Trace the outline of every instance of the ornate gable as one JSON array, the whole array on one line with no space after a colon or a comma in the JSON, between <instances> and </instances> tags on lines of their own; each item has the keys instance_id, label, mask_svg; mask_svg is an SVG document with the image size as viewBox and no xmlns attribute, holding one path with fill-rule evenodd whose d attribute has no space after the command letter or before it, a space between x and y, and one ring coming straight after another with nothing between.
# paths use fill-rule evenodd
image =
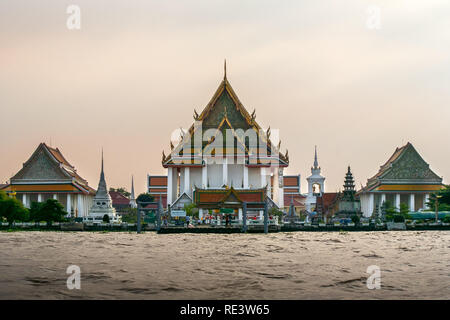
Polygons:
<instances>
[{"instance_id":1,"label":"ornate gable","mask_svg":"<svg viewBox=\"0 0 450 320\"><path fill-rule=\"evenodd\" d=\"M264 161L271 163L271 159L260 160L259 155L272 155L272 148L277 156L280 165L286 167L289 163L288 152L284 155L279 152L280 147L280 143L276 146L272 145L270 138L270 128L265 132L258 124L255 119L255 112L249 114L237 96L227 79L225 74L224 78L211 99L199 116L194 109L194 119L201 123L201 127L203 132L209 129L221 129L222 134L225 129L229 128L236 130L242 129L244 132L249 129L254 130L256 134L257 144L265 147L266 150L256 151L256 158L255 165L268 165ZM208 145L211 141L205 141L201 140L201 147L194 145L195 135L198 129L194 123L187 132L183 132L181 136L181 141L175 146L171 145L171 154L166 156L163 150L162 159L162 163L164 167L172 165L181 165L175 158L184 157L183 164L196 165L203 165L202 160L202 152L204 147ZM238 141L238 147L246 150L245 154L250 156L249 146L242 141ZM223 119L226 119L228 123L224 124ZM232 134L236 137L235 133Z\"/></svg>"},{"instance_id":2,"label":"ornate gable","mask_svg":"<svg viewBox=\"0 0 450 320\"><path fill-rule=\"evenodd\" d=\"M229 189L227 193L226 193L224 197L221 201L223 204L228 203L241 203L242 201L240 200L238 195L234 188L230 188L232 189Z\"/></svg>"},{"instance_id":3,"label":"ornate gable","mask_svg":"<svg viewBox=\"0 0 450 320\"><path fill-rule=\"evenodd\" d=\"M225 115L228 118L232 125L236 129L242 129L247 130L250 126L244 117L239 111L237 106L226 89L224 89L218 98L213 105L211 109L207 114L203 121L203 126L205 130L209 128L217 128L221 123Z\"/></svg>"},{"instance_id":4,"label":"ornate gable","mask_svg":"<svg viewBox=\"0 0 450 320\"><path fill-rule=\"evenodd\" d=\"M192 200L190 196L185 193L184 193L172 204L171 208L174 209L184 209L184 205L187 204L191 204L192 202Z\"/></svg>"}]
</instances>

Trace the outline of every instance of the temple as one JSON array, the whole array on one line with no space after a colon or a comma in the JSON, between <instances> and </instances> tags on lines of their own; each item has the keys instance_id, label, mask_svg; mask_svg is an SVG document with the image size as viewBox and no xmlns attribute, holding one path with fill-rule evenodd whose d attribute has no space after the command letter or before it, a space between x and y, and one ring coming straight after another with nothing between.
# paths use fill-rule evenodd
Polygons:
<instances>
[{"instance_id":1,"label":"temple","mask_svg":"<svg viewBox=\"0 0 450 320\"><path fill-rule=\"evenodd\" d=\"M227 212L231 210L240 216L243 202L264 201L267 197L273 206L284 208L283 177L283 169L289 165L288 151L284 155L280 151L280 143L274 145L271 140L271 129L263 130L256 121L255 110L251 115L243 106L226 77L226 63L224 77L209 103L199 115L194 109L194 122L187 132L182 131L179 143L175 146L171 143L171 152L167 157L163 151L162 166L167 169L167 204L171 207L183 194L191 199L199 209L200 218L206 210L221 210ZM160 176L161 184L162 188L164 178Z\"/></svg>"},{"instance_id":2,"label":"temple","mask_svg":"<svg viewBox=\"0 0 450 320\"><path fill-rule=\"evenodd\" d=\"M357 193L361 200L361 209L365 217L369 217L375 214L381 214L381 203L386 202L393 204L395 208L400 209L400 204L404 203L408 205L410 211L416 211L427 208L427 204L430 194L442 188L442 178L434 173L416 150L410 142L405 145L396 149L386 163L381 166L377 174L368 180L366 185Z\"/></svg>"},{"instance_id":3,"label":"temple","mask_svg":"<svg viewBox=\"0 0 450 320\"><path fill-rule=\"evenodd\" d=\"M25 207L30 208L32 202L43 202L50 198L56 199L63 205L69 216L81 218L87 215L95 194L95 190L89 186L87 181L80 176L74 166L69 163L58 148L53 148L42 142L27 161L23 165L22 169L11 178L9 184L3 187L4 191L15 194L18 199L22 200Z\"/></svg>"}]
</instances>

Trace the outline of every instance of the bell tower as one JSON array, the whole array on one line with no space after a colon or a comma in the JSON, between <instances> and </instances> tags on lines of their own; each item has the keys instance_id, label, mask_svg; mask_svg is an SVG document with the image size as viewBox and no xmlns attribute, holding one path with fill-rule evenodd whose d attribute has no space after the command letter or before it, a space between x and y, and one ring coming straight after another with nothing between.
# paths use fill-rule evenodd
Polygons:
<instances>
[{"instance_id":1,"label":"bell tower","mask_svg":"<svg viewBox=\"0 0 450 320\"><path fill-rule=\"evenodd\" d=\"M314 161L313 165L311 168L311 176L307 177L308 187L308 193L306 201L306 210L309 212L313 211L316 203L316 197L322 196L325 191L324 186L325 177L321 176L321 169L318 163L317 146L315 146L315 150Z\"/></svg>"}]
</instances>

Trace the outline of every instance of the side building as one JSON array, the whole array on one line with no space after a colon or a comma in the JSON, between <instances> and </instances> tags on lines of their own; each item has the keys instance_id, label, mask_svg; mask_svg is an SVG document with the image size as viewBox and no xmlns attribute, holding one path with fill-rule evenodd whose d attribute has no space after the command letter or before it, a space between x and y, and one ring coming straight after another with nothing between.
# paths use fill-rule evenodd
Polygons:
<instances>
[{"instance_id":1,"label":"side building","mask_svg":"<svg viewBox=\"0 0 450 320\"><path fill-rule=\"evenodd\" d=\"M69 163L58 148L49 147L45 143L41 143L22 167L10 180L9 184L2 189L8 193L14 193L17 199L21 200L26 208L30 208L32 202L43 202L51 198L58 200L64 207L70 216L82 218L88 214L88 211L92 204L96 191L88 185L88 182L80 176L74 166Z\"/></svg>"},{"instance_id":2,"label":"side building","mask_svg":"<svg viewBox=\"0 0 450 320\"><path fill-rule=\"evenodd\" d=\"M410 211L417 211L428 208L426 204L429 200L429 194L437 191L443 187L442 183L443 179L433 172L410 142L405 145L396 149L386 163L381 166L377 174L368 180L366 185L358 193L361 203L361 210L366 218L376 214L380 214L382 202L390 202L398 211L401 203L408 205Z\"/></svg>"}]
</instances>

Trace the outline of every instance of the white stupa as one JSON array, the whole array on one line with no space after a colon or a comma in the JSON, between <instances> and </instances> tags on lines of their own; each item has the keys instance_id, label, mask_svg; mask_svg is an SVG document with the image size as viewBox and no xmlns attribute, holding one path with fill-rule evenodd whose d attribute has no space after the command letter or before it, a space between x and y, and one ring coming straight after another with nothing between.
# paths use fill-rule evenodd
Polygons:
<instances>
[{"instance_id":1,"label":"white stupa","mask_svg":"<svg viewBox=\"0 0 450 320\"><path fill-rule=\"evenodd\" d=\"M89 215L84 218L85 221L92 222L102 222L105 215L109 215L110 222L119 222L120 216L117 215L115 209L112 205L112 200L109 194L106 183L105 178L104 172L103 151L102 152L101 171L99 185L95 196L93 200L93 204L89 211Z\"/></svg>"},{"instance_id":2,"label":"white stupa","mask_svg":"<svg viewBox=\"0 0 450 320\"><path fill-rule=\"evenodd\" d=\"M130 197L130 207L133 208L137 208L137 203L135 198L134 187L134 177L132 176L131 192Z\"/></svg>"}]
</instances>

